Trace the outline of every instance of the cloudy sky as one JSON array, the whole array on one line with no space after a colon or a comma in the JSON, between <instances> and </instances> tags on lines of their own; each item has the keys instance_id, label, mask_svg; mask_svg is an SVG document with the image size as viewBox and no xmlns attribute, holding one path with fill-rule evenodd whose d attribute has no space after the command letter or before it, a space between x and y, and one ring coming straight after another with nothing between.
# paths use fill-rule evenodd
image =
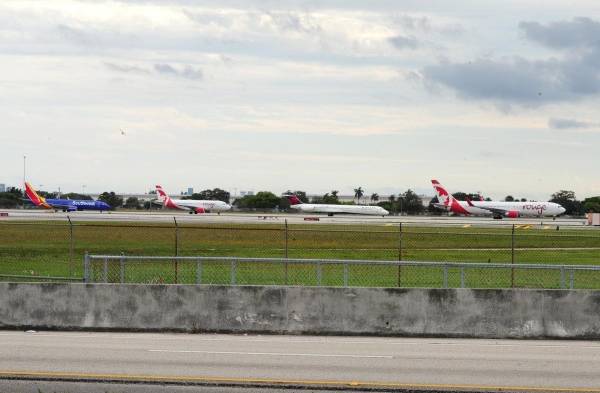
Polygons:
<instances>
[{"instance_id":1,"label":"cloudy sky","mask_svg":"<svg viewBox=\"0 0 600 393\"><path fill-rule=\"evenodd\" d=\"M600 195L600 1L590 0L423 1L280 1L43 1L0 1L0 183L20 184L23 174L23 155L27 156L27 179L47 190L86 191L144 192L159 182L173 194L191 185L196 189L219 187L232 191L301 189L316 194L336 189L345 194L360 185L369 193L396 193L411 188L431 195L429 180L436 177L452 191L481 191L484 195L502 199L506 194L542 200L561 188L573 190L581 197Z\"/></svg>"}]
</instances>

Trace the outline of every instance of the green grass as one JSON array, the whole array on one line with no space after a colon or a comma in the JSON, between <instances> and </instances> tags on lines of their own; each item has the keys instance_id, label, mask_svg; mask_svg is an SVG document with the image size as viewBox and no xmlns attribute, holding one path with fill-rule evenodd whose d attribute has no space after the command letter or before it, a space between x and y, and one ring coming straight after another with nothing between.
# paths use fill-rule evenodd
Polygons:
<instances>
[{"instance_id":1,"label":"green grass","mask_svg":"<svg viewBox=\"0 0 600 393\"><path fill-rule=\"evenodd\" d=\"M81 223L73 226L73 241L70 240L71 228L67 225L52 223L6 223L0 223L0 274L39 276L82 277L83 253L100 254L152 255L173 256L176 249L179 256L286 257L286 230L278 224L181 226L176 230L173 226L126 223ZM405 226L401 235L397 226L290 225L287 234L287 255L292 258L396 260L419 261L500 263L517 263L584 265L600 265L600 231L568 230L517 229L514 240L515 252L511 252L512 237L510 228L413 227ZM402 267L399 276L397 266L360 266L348 267L348 285L393 287L398 286L441 286L443 274L439 268ZM463 279L468 287L509 287L513 284L520 287L559 287L560 273L549 271L527 271L516 269L514 279L510 270L483 269L467 269ZM274 284L317 285L316 267L310 265L288 265L286 275L285 266L270 264L240 264L236 268L237 284ZM172 283L194 283L198 274L195 263L151 263L128 263L124 276L125 282ZM228 284L231 277L230 263L203 263L200 277L203 283ZM321 284L326 285L343 285L343 267L326 265L321 270ZM578 288L600 288L600 273L576 272L574 278ZM449 286L460 286L461 272L451 268L448 277ZM121 281L117 264L111 264L107 272L107 281ZM102 262L96 262L93 269L95 278L101 281L105 278Z\"/></svg>"}]
</instances>

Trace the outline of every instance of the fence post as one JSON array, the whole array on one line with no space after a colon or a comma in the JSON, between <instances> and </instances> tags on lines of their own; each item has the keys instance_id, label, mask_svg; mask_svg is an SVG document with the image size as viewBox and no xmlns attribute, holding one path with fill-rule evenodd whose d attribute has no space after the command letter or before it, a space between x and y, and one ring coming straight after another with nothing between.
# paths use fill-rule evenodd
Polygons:
<instances>
[{"instance_id":1,"label":"fence post","mask_svg":"<svg viewBox=\"0 0 600 393\"><path fill-rule=\"evenodd\" d=\"M515 224L512 224L511 239L511 263L513 266L515 262ZM511 288L515 288L515 270L514 266L511 269Z\"/></svg>"},{"instance_id":2,"label":"fence post","mask_svg":"<svg viewBox=\"0 0 600 393\"><path fill-rule=\"evenodd\" d=\"M201 284L202 282L202 263L200 259L197 260L196 269L196 284Z\"/></svg>"},{"instance_id":3,"label":"fence post","mask_svg":"<svg viewBox=\"0 0 600 393\"><path fill-rule=\"evenodd\" d=\"M177 221L175 215L173 218L175 226L175 237L174 241L175 253L175 257L179 256L178 255L179 232L179 229ZM174 261L175 279L175 284L178 284L178 260L176 257Z\"/></svg>"},{"instance_id":4,"label":"fence post","mask_svg":"<svg viewBox=\"0 0 600 393\"><path fill-rule=\"evenodd\" d=\"M236 260L232 260L231 265L230 279L230 283L231 285L235 285L236 283Z\"/></svg>"},{"instance_id":5,"label":"fence post","mask_svg":"<svg viewBox=\"0 0 600 393\"><path fill-rule=\"evenodd\" d=\"M448 288L448 265L444 264L443 269L443 288Z\"/></svg>"},{"instance_id":6,"label":"fence post","mask_svg":"<svg viewBox=\"0 0 600 393\"><path fill-rule=\"evenodd\" d=\"M285 222L284 234L285 238L285 259L287 260L288 258L288 245L289 237L288 222L286 217ZM285 285L288 285L288 282L289 266L287 261L285 263Z\"/></svg>"},{"instance_id":7,"label":"fence post","mask_svg":"<svg viewBox=\"0 0 600 393\"><path fill-rule=\"evenodd\" d=\"M73 225L70 216L66 215L69 223L70 240L69 257L69 276L73 277L73 271L74 245L74 240Z\"/></svg>"},{"instance_id":8,"label":"fence post","mask_svg":"<svg viewBox=\"0 0 600 393\"><path fill-rule=\"evenodd\" d=\"M399 225L399 229L398 248L398 261L402 261L402 224L400 221ZM401 288L401 266L402 265L398 264L397 271L397 286Z\"/></svg>"},{"instance_id":9,"label":"fence post","mask_svg":"<svg viewBox=\"0 0 600 393\"><path fill-rule=\"evenodd\" d=\"M103 282L106 283L108 282L108 258L106 257L104 258L103 267Z\"/></svg>"},{"instance_id":10,"label":"fence post","mask_svg":"<svg viewBox=\"0 0 600 393\"><path fill-rule=\"evenodd\" d=\"M348 263L344 263L343 266L343 273L344 287L348 287L349 275Z\"/></svg>"},{"instance_id":11,"label":"fence post","mask_svg":"<svg viewBox=\"0 0 600 393\"><path fill-rule=\"evenodd\" d=\"M84 281L85 283L89 283L90 281L90 260L88 251L86 251L84 255Z\"/></svg>"},{"instance_id":12,"label":"fence post","mask_svg":"<svg viewBox=\"0 0 600 393\"><path fill-rule=\"evenodd\" d=\"M124 252L121 252L120 265L120 283L122 283L122 285L125 281L125 263Z\"/></svg>"},{"instance_id":13,"label":"fence post","mask_svg":"<svg viewBox=\"0 0 600 393\"><path fill-rule=\"evenodd\" d=\"M322 262L318 261L316 262L317 286L321 286L322 284L322 270L321 263Z\"/></svg>"},{"instance_id":14,"label":"fence post","mask_svg":"<svg viewBox=\"0 0 600 393\"><path fill-rule=\"evenodd\" d=\"M560 287L561 289L565 289L566 283L565 270L564 266L561 266L560 271Z\"/></svg>"},{"instance_id":15,"label":"fence post","mask_svg":"<svg viewBox=\"0 0 600 393\"><path fill-rule=\"evenodd\" d=\"M461 266L460 271L460 286L461 288L465 288L465 270L464 266Z\"/></svg>"},{"instance_id":16,"label":"fence post","mask_svg":"<svg viewBox=\"0 0 600 393\"><path fill-rule=\"evenodd\" d=\"M574 289L574 270L572 269L571 268L569 272L570 278L570 289Z\"/></svg>"}]
</instances>

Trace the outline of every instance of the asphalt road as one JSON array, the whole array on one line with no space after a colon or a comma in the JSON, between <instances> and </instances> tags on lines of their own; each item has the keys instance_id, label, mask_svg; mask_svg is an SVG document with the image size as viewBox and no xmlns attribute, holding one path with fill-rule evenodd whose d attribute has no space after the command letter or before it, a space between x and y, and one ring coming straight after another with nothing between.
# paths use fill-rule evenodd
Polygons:
<instances>
[{"instance_id":1,"label":"asphalt road","mask_svg":"<svg viewBox=\"0 0 600 393\"><path fill-rule=\"evenodd\" d=\"M68 216L72 221L112 221L127 222L172 223L175 216L179 223L241 223L278 223L283 224L286 220L291 224L355 224L396 225L400 223L411 225L426 225L437 226L446 225L459 226L480 225L485 226L508 225L531 225L535 227L553 230L556 226L574 228L589 228L583 219L558 218L554 221L551 217L539 218L526 218L495 220L490 217L417 216L392 216L382 217L376 216L336 215L332 217L323 214L319 215L256 213L223 213L219 215L214 213L193 215L183 212L171 210L152 212L97 212L83 211L67 213L33 209L24 209L6 210L0 211L9 215L0 217L0 221L66 221Z\"/></svg>"},{"instance_id":2,"label":"asphalt road","mask_svg":"<svg viewBox=\"0 0 600 393\"><path fill-rule=\"evenodd\" d=\"M350 337L276 336L203 335L181 334L46 332L31 333L4 331L0 333L0 379L9 377L51 380L107 380L114 383L147 382L158 384L168 381L178 384L244 384L251 387L282 384L320 389L342 386L361 388L403 388L493 391L527 391L600 392L600 343L581 341L532 341Z\"/></svg>"}]
</instances>

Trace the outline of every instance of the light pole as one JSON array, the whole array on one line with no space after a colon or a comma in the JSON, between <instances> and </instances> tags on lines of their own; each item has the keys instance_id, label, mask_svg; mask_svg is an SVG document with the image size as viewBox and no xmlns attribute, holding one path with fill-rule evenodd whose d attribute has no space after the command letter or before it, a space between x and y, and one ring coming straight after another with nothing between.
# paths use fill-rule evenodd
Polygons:
<instances>
[{"instance_id":1,"label":"light pole","mask_svg":"<svg viewBox=\"0 0 600 393\"><path fill-rule=\"evenodd\" d=\"M85 191L86 185L84 185L86 184L82 185L82 195L85 195Z\"/></svg>"},{"instance_id":2,"label":"light pole","mask_svg":"<svg viewBox=\"0 0 600 393\"><path fill-rule=\"evenodd\" d=\"M26 155L24 155L23 158L23 185L25 184L26 178Z\"/></svg>"}]
</instances>

